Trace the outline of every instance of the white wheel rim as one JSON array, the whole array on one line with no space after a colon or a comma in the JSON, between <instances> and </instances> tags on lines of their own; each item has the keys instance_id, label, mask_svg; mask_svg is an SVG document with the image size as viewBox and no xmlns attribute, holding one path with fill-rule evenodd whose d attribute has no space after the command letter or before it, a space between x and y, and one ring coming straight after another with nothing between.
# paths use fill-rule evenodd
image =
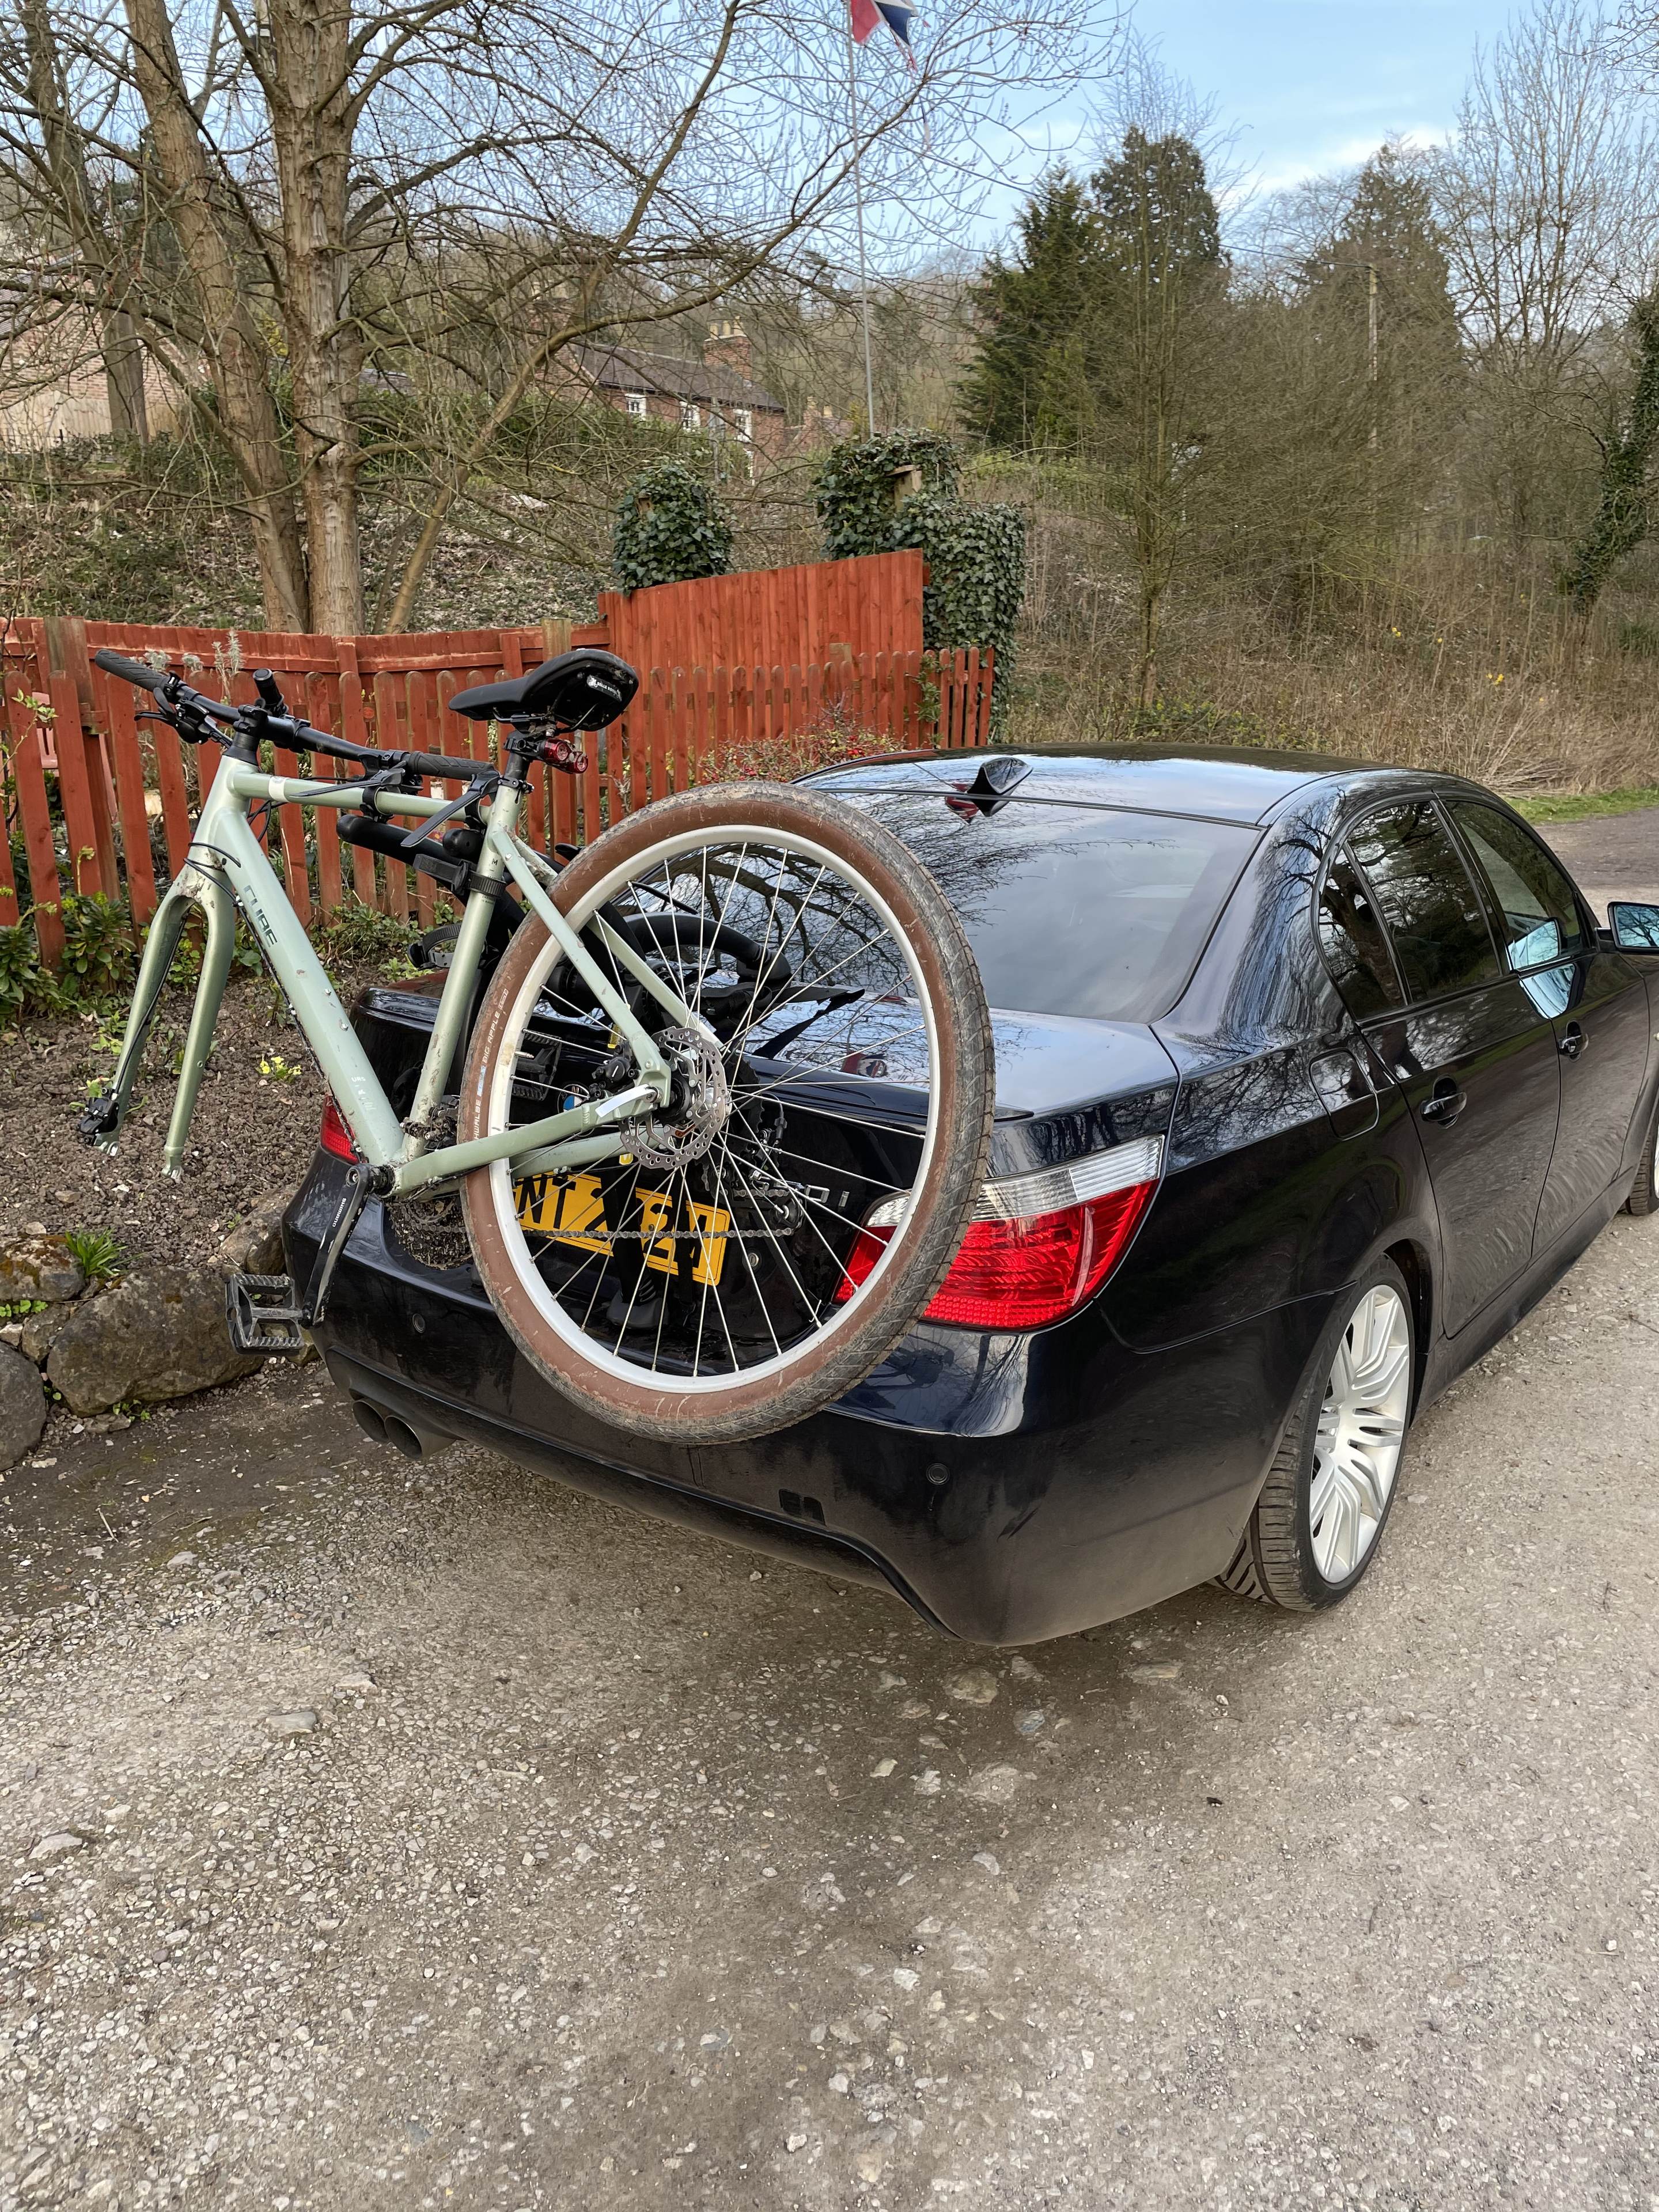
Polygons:
<instances>
[{"instance_id":1,"label":"white wheel rim","mask_svg":"<svg viewBox=\"0 0 1659 2212\"><path fill-rule=\"evenodd\" d=\"M865 1279L810 1338L773 1358L706 1376L653 1368L613 1352L575 1324L540 1274L519 1219L509 1163L501 1159L488 1170L490 1204L520 1284L550 1329L592 1367L636 1386L654 1380L675 1395L713 1396L784 1374L799 1363L803 1350L838 1341L863 1319L871 1298L908 1242L902 1230L893 1236ZM886 902L859 871L811 838L756 824L738 823L668 837L611 871L566 917L580 931L598 908L646 872L691 852L739 844L745 840L835 872L868 905L903 955L925 1030L930 1076L920 1157L912 1189L924 1186L933 1164L938 1139L939 1050L936 1020L920 966L902 927ZM528 971L510 1011L507 1036L514 1041L522 1036L550 974L564 956L550 936ZM508 1127L514 1074L513 1054L503 1052L493 1071L486 1101L485 1133Z\"/></svg>"},{"instance_id":2,"label":"white wheel rim","mask_svg":"<svg viewBox=\"0 0 1659 2212\"><path fill-rule=\"evenodd\" d=\"M1315 1565L1327 1583L1352 1580L1374 1547L1394 1485L1405 1435L1411 1387L1409 1322L1403 1302L1393 1286L1383 1283L1364 1292L1352 1313L1337 1347L1317 1424L1310 1480L1310 1522Z\"/></svg>"}]
</instances>

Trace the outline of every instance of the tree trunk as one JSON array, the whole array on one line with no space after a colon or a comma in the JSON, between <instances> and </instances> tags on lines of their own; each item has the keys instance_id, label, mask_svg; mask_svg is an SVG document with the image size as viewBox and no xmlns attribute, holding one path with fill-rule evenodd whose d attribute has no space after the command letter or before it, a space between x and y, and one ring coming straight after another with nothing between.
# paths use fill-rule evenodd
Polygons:
<instances>
[{"instance_id":1,"label":"tree trunk","mask_svg":"<svg viewBox=\"0 0 1659 2212\"><path fill-rule=\"evenodd\" d=\"M352 295L346 223L352 120L347 78L351 12L327 0L272 0L268 13L271 122L281 200L285 289L283 307L294 395L295 433L309 562L312 620L320 633L355 635L363 623L359 514L357 404L363 356Z\"/></svg>"},{"instance_id":2,"label":"tree trunk","mask_svg":"<svg viewBox=\"0 0 1659 2212\"><path fill-rule=\"evenodd\" d=\"M92 312L104 369L111 432L148 442L143 349L131 315L106 303L122 295L118 256L100 218L102 210L88 174L84 136L73 117L56 39L44 0L24 0L19 10L27 60L29 100L38 118L58 216L74 240L87 279L100 304Z\"/></svg>"},{"instance_id":3,"label":"tree trunk","mask_svg":"<svg viewBox=\"0 0 1659 2212\"><path fill-rule=\"evenodd\" d=\"M305 566L279 416L268 379L268 356L239 279L234 254L217 217L206 156L173 40L165 0L123 0L132 40L135 79L148 117L158 167L169 195L167 214L196 290L222 432L243 481L260 567L267 621L276 630L304 631L310 627Z\"/></svg>"},{"instance_id":4,"label":"tree trunk","mask_svg":"<svg viewBox=\"0 0 1659 2212\"><path fill-rule=\"evenodd\" d=\"M130 313L116 308L104 317L101 347L112 433L147 445L149 437L143 351Z\"/></svg>"}]
</instances>

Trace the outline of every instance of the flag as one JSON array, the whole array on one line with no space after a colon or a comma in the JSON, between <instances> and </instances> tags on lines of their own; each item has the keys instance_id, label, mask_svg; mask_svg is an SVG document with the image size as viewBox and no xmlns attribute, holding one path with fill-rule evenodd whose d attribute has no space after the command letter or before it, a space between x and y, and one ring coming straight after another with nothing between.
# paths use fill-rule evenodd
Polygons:
<instances>
[{"instance_id":1,"label":"flag","mask_svg":"<svg viewBox=\"0 0 1659 2212\"><path fill-rule=\"evenodd\" d=\"M910 27L917 9L905 0L850 0L852 33L854 43L861 46L884 21L904 50L907 59L915 66Z\"/></svg>"}]
</instances>

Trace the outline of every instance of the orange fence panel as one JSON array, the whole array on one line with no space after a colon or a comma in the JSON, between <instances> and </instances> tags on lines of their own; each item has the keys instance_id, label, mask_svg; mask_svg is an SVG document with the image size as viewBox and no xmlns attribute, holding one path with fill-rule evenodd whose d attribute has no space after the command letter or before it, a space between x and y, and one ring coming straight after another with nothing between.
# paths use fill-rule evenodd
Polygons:
<instances>
[{"instance_id":1,"label":"orange fence panel","mask_svg":"<svg viewBox=\"0 0 1659 2212\"><path fill-rule=\"evenodd\" d=\"M7 841L21 839L41 957L52 965L62 958L61 895L69 889L126 896L137 928L153 915L162 884L185 864L192 815L219 765L218 745L186 748L166 725L137 722L131 690L91 665L99 646L166 661L204 690L246 701L254 668L270 667L294 706L323 730L356 742L449 753L469 767L494 757L489 726L454 718L447 703L457 690L521 671L572 645L607 646L643 672L641 688L620 725L584 739L589 765L580 777L535 770L526 826L538 844L586 842L633 808L739 769L779 740L786 759L831 757L838 742L960 748L988 741L993 655L923 652L921 620L927 569L919 553L904 552L600 595L601 622L577 627L564 620L468 632L349 637L24 619L0 632L0 777L8 836L0 840L0 927L19 919L24 902ZM307 922L338 913L345 896L428 925L437 914L437 887L399 867L354 846L344 861L334 810L279 809L268 835L296 910ZM317 757L316 772L343 775L347 767ZM297 761L280 753L277 772L296 773Z\"/></svg>"}]
</instances>

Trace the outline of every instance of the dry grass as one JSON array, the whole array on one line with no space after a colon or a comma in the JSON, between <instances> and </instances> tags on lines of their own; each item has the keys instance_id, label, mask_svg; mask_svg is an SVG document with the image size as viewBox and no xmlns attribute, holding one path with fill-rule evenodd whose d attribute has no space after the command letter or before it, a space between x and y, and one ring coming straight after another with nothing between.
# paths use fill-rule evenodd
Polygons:
<instances>
[{"instance_id":1,"label":"dry grass","mask_svg":"<svg viewBox=\"0 0 1659 2212\"><path fill-rule=\"evenodd\" d=\"M1011 743L1170 736L1312 750L1340 757L1452 770L1509 793L1584 793L1659 784L1659 639L1647 623L1653 580L1638 574L1586 626L1571 616L1553 590L1544 554L1524 574L1490 544L1437 548L1381 581L1330 594L1315 616L1289 613L1217 578L1189 583L1169 602L1157 710L1140 714L1127 696L1133 660L1133 584L1109 541L1080 531L1075 517L1039 513L1035 517L1019 701L1009 723Z\"/></svg>"}]
</instances>

